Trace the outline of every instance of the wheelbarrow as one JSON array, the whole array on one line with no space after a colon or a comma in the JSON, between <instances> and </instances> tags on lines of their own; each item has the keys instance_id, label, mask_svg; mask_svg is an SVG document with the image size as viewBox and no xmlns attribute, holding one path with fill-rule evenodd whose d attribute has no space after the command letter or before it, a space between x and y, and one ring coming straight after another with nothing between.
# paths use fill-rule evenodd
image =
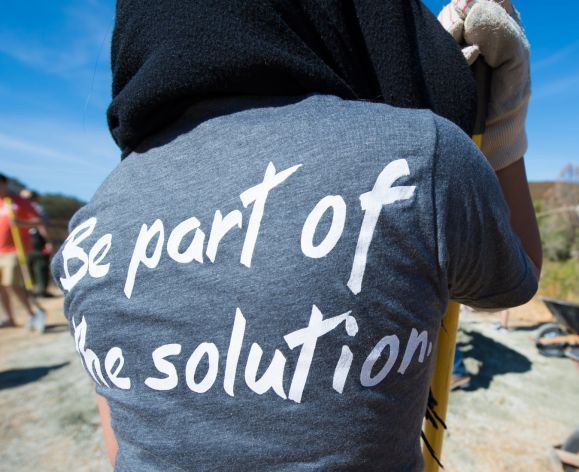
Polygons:
<instances>
[{"instance_id":1,"label":"wheelbarrow","mask_svg":"<svg viewBox=\"0 0 579 472\"><path fill-rule=\"evenodd\" d=\"M542 355L549 357L569 357L579 362L579 304L546 297L540 297L555 318L558 323L549 323L544 325L538 330L535 340L537 348Z\"/></svg>"}]
</instances>

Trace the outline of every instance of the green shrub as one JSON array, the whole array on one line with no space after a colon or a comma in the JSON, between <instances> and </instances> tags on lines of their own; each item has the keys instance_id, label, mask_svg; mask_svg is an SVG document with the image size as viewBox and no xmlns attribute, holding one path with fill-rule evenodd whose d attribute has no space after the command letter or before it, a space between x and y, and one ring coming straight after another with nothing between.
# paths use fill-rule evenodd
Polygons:
<instances>
[{"instance_id":1,"label":"green shrub","mask_svg":"<svg viewBox=\"0 0 579 472\"><path fill-rule=\"evenodd\" d=\"M543 265L540 286L540 294L546 296L568 301L579 303L579 260L575 259L570 259L565 261L557 262L546 260Z\"/></svg>"}]
</instances>

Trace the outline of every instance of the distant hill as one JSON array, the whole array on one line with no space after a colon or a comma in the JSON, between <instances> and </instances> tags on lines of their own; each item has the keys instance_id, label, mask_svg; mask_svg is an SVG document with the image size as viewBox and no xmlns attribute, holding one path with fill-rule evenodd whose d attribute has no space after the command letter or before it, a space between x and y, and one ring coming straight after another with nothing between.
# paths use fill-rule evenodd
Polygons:
<instances>
[{"instance_id":1,"label":"distant hill","mask_svg":"<svg viewBox=\"0 0 579 472\"><path fill-rule=\"evenodd\" d=\"M48 216L50 223L50 234L53 244L59 245L65 240L68 234L67 228L69 221L73 214L86 203L73 197L57 194L45 194L40 196L39 201Z\"/></svg>"},{"instance_id":2,"label":"distant hill","mask_svg":"<svg viewBox=\"0 0 579 472\"><path fill-rule=\"evenodd\" d=\"M556 187L560 186L579 189L579 183L574 182L556 181L542 181L538 182L530 182L529 184L531 196L534 202L545 200L547 198L551 195Z\"/></svg>"},{"instance_id":3,"label":"distant hill","mask_svg":"<svg viewBox=\"0 0 579 472\"><path fill-rule=\"evenodd\" d=\"M44 194L40 196L39 201L51 221L59 221L64 222L67 224L72 215L86 203L73 197L60 194Z\"/></svg>"}]
</instances>

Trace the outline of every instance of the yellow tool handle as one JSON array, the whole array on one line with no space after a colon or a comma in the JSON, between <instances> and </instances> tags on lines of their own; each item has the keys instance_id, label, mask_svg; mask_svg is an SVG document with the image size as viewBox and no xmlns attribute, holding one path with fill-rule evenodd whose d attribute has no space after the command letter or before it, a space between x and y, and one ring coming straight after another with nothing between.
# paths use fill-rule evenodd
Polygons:
<instances>
[{"instance_id":1,"label":"yellow tool handle","mask_svg":"<svg viewBox=\"0 0 579 472\"><path fill-rule=\"evenodd\" d=\"M450 301L438 337L437 349L434 369L431 386L432 395L437 400L436 411L437 415L445 422L451 382L458 326L460 304ZM436 459L441 457L444 437L444 429L441 423L436 428L429 420L425 421L424 433L429 444L433 451L434 455L429 452L425 444L423 446L424 472L435 472L439 470L439 465Z\"/></svg>"},{"instance_id":2,"label":"yellow tool handle","mask_svg":"<svg viewBox=\"0 0 579 472\"><path fill-rule=\"evenodd\" d=\"M10 228L13 241L17 251L17 255L20 268L23 277L25 289L31 293L34 289L34 285L28 268L26 254L22 241L19 229L15 222L15 215L13 209L11 197L4 197L4 204L7 206L9 218L11 219L11 223Z\"/></svg>"},{"instance_id":3,"label":"yellow tool handle","mask_svg":"<svg viewBox=\"0 0 579 472\"><path fill-rule=\"evenodd\" d=\"M430 421L426 420L424 426L424 435L427 441L423 444L424 472L439 472L445 429L443 424L446 420L454 360L459 317L460 305L450 301L442 323L438 339L434 371L431 383L431 392L436 402L435 409L437 417L442 421L437 421L437 427ZM480 58L474 63L472 68L477 87L477 114L472 139L480 150L482 147L490 89L490 67Z\"/></svg>"}]
</instances>

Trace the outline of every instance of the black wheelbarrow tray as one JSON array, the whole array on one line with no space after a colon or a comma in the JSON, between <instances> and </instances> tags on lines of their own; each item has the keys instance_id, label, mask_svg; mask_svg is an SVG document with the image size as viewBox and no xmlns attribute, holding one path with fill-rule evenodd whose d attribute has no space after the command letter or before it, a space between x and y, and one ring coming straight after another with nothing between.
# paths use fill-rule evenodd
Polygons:
<instances>
[{"instance_id":1,"label":"black wheelbarrow tray","mask_svg":"<svg viewBox=\"0 0 579 472\"><path fill-rule=\"evenodd\" d=\"M555 318L558 323L549 323L542 326L538 331L536 335L536 345L540 353L549 357L569 357L579 362L579 304L546 297L540 297Z\"/></svg>"}]
</instances>

